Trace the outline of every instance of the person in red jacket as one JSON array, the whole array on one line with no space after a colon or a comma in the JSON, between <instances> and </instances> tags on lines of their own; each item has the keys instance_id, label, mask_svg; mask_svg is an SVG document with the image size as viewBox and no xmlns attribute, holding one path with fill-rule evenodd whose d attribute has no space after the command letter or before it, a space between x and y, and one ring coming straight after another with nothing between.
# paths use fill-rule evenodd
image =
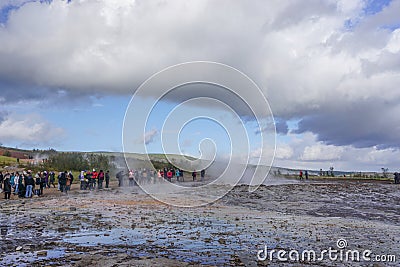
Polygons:
<instances>
[{"instance_id":1,"label":"person in red jacket","mask_svg":"<svg viewBox=\"0 0 400 267\"><path fill-rule=\"evenodd\" d=\"M170 170L168 170L167 173L167 178L170 183L171 181L173 176L173 172Z\"/></svg>"},{"instance_id":2,"label":"person in red jacket","mask_svg":"<svg viewBox=\"0 0 400 267\"><path fill-rule=\"evenodd\" d=\"M96 179L98 178L98 174L96 170L94 168L93 170L92 175L91 179L92 177L92 185L93 187L91 188L95 189L96 187Z\"/></svg>"}]
</instances>

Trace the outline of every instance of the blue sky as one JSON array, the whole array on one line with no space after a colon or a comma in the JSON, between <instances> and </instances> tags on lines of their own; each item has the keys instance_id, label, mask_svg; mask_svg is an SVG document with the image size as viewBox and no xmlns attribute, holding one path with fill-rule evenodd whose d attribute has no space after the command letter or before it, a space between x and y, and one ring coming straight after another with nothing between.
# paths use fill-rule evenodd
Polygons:
<instances>
[{"instance_id":1,"label":"blue sky","mask_svg":"<svg viewBox=\"0 0 400 267\"><path fill-rule=\"evenodd\" d=\"M0 141L3 145L25 148L51 148L68 151L122 151L122 129L125 112L133 93L147 78L166 67L193 60L206 60L224 63L244 72L258 84L269 102L279 130L276 141L275 165L290 167L325 168L334 165L341 169L377 170L383 165L393 169L400 165L396 159L400 156L397 130L389 131L381 129L400 129L400 120L396 115L400 109L399 79L400 33L399 1L372 1L368 0L305 2L300 1L269 3L259 1L249 4L238 2L225 6L221 3L202 1L171 1L160 7L158 1L142 2L122 1L50 1L2 0L0 6ZM178 138L185 154L198 155L199 141L209 137L217 144L220 155L230 154L229 136L218 124L210 120L200 119L186 124ZM180 101L165 100L158 104L140 138L146 138L149 153L161 153L162 126L167 115ZM255 120L244 123L250 145L246 153L255 159L260 153L260 136L257 132ZM216 117L225 115L219 108L195 107L186 109L188 113L211 109ZM152 101L155 92L149 91L144 101ZM137 117L143 116L141 107L137 105ZM227 95L223 102L235 105Z\"/></svg>"}]
</instances>

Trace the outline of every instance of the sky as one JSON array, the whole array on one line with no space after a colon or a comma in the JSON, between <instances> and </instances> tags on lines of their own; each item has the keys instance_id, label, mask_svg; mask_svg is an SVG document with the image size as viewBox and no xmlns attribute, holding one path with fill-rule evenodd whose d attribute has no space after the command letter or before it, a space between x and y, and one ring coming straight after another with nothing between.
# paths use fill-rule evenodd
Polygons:
<instances>
[{"instance_id":1,"label":"sky","mask_svg":"<svg viewBox=\"0 0 400 267\"><path fill-rule=\"evenodd\" d=\"M122 137L125 114L133 95L149 77L168 67L190 61L211 61L228 65L244 73L256 83L268 101L277 129L274 165L292 168L322 169L379 171L384 166L391 171L400 170L400 18L400 1L345 0L237 1L196 1L58 0L37 1L31 0L0 0L0 143L5 146L24 148L52 148L62 151L123 151ZM246 108L239 107L232 95L209 86L184 86L159 101L148 120L143 134L131 138L144 142L151 153L163 153L162 134L172 134L162 129L168 114L184 101L196 96L209 95L235 107L247 134L246 147L240 147L243 154L235 152L235 158L247 155L255 159L266 149L270 152L273 146L261 147L259 126ZM199 156L202 140L213 140L204 146L223 157L235 151L229 138L238 139L238 131L227 132L217 119L197 118L186 123L174 133L180 145L180 151L173 150L165 151ZM215 105L198 103L186 105L181 114L198 114L211 111L216 118L226 118L225 123L233 127L238 119ZM135 104L133 119L144 117L143 106L158 97L156 91L149 89L142 96L142 104ZM258 95L244 88L242 92L253 104L259 100ZM265 105L258 105L256 110L261 112Z\"/></svg>"}]
</instances>

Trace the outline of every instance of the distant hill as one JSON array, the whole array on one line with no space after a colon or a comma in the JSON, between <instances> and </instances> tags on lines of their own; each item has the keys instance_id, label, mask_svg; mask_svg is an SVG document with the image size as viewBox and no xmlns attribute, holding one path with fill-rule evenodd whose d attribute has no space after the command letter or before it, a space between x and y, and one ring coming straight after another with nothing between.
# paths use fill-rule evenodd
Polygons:
<instances>
[{"instance_id":1,"label":"distant hill","mask_svg":"<svg viewBox=\"0 0 400 267\"><path fill-rule=\"evenodd\" d=\"M32 151L16 149L12 148L2 147L0 149L0 155L2 156L6 156L14 158L24 159L28 159L32 152Z\"/></svg>"},{"instance_id":2,"label":"distant hill","mask_svg":"<svg viewBox=\"0 0 400 267\"><path fill-rule=\"evenodd\" d=\"M53 149L43 150L34 149L30 150L6 147L0 147L0 166L16 165L19 158L23 163L30 158L42 159L48 157L49 154L62 152L64 151L57 151ZM147 162L148 156L153 163L165 164L169 163L165 154L151 154L129 153L115 152L100 151L88 152L83 152L75 151L79 153L92 154L103 154L111 157L117 168L126 168L125 159L139 164ZM297 175L301 170L305 171L305 169L293 168L286 168L274 166L270 169L272 174L291 175ZM372 176L381 174L378 172L374 173L368 172L354 172L334 170L334 176L340 176L356 174ZM192 161L197 159L190 156L182 155L168 154L168 158L174 163L188 159ZM310 175L319 175L320 170L307 169ZM324 174L329 170L323 170Z\"/></svg>"}]
</instances>

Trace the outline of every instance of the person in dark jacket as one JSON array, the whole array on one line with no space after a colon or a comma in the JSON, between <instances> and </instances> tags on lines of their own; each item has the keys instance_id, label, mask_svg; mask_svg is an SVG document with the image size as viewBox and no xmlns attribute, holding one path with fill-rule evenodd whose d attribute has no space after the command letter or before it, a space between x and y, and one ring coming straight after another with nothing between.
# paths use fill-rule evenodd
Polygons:
<instances>
[{"instance_id":1,"label":"person in dark jacket","mask_svg":"<svg viewBox=\"0 0 400 267\"><path fill-rule=\"evenodd\" d=\"M5 199L10 199L11 193L11 189L10 176L7 172L5 176L4 177L4 181L3 179L4 187L3 185L5 195Z\"/></svg>"},{"instance_id":2,"label":"person in dark jacket","mask_svg":"<svg viewBox=\"0 0 400 267\"><path fill-rule=\"evenodd\" d=\"M60 190L61 192L65 192L67 179L67 173L68 175L67 171L63 172L62 172L60 176L59 182L60 186Z\"/></svg>"},{"instance_id":3,"label":"person in dark jacket","mask_svg":"<svg viewBox=\"0 0 400 267\"><path fill-rule=\"evenodd\" d=\"M106 185L104 186L107 188L109 188L110 175L108 170L107 169L105 176Z\"/></svg>"},{"instance_id":4,"label":"person in dark jacket","mask_svg":"<svg viewBox=\"0 0 400 267\"><path fill-rule=\"evenodd\" d=\"M2 189L2 186L4 178L3 174L0 170L0 189Z\"/></svg>"},{"instance_id":5,"label":"person in dark jacket","mask_svg":"<svg viewBox=\"0 0 400 267\"><path fill-rule=\"evenodd\" d=\"M123 185L123 171L119 171L116 175L116 177L118 181L118 187L124 186Z\"/></svg>"},{"instance_id":6,"label":"person in dark jacket","mask_svg":"<svg viewBox=\"0 0 400 267\"><path fill-rule=\"evenodd\" d=\"M40 172L40 195L43 195L43 190L46 186L47 183L46 178L46 173L42 172L41 174Z\"/></svg>"},{"instance_id":7,"label":"person in dark jacket","mask_svg":"<svg viewBox=\"0 0 400 267\"><path fill-rule=\"evenodd\" d=\"M34 194L38 196L40 196L40 188L41 182L40 173L37 173L35 176L35 185L37 185L37 187L34 191Z\"/></svg>"},{"instance_id":8,"label":"person in dark jacket","mask_svg":"<svg viewBox=\"0 0 400 267\"><path fill-rule=\"evenodd\" d=\"M25 184L26 190L25 197L27 198L31 198L32 196L33 191L35 184L35 182L30 172L28 172L28 173L25 180Z\"/></svg>"},{"instance_id":9,"label":"person in dark jacket","mask_svg":"<svg viewBox=\"0 0 400 267\"><path fill-rule=\"evenodd\" d=\"M394 174L394 183L396 184L400 183L400 173L396 172Z\"/></svg>"},{"instance_id":10,"label":"person in dark jacket","mask_svg":"<svg viewBox=\"0 0 400 267\"><path fill-rule=\"evenodd\" d=\"M19 198L23 198L24 197L26 192L26 188L23 182L24 180L25 174L21 174L19 177L18 185L19 183L18 190L18 196Z\"/></svg>"},{"instance_id":11,"label":"person in dark jacket","mask_svg":"<svg viewBox=\"0 0 400 267\"><path fill-rule=\"evenodd\" d=\"M52 186L53 184L53 188L55 188L55 183L54 185L55 179L55 172L53 171L51 171L49 175L49 189L51 184Z\"/></svg>"}]
</instances>

